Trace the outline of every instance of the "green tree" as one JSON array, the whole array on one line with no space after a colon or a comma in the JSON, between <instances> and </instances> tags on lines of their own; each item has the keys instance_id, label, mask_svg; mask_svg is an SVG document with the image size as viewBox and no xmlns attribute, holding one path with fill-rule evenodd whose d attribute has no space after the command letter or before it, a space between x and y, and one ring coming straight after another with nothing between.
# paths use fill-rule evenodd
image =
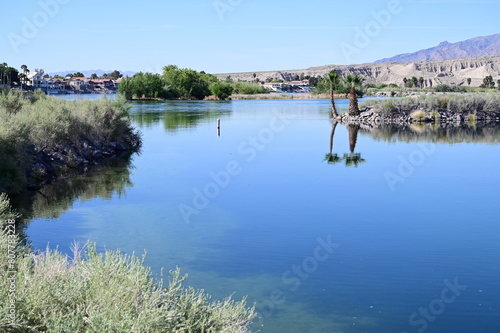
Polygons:
<instances>
[{"instance_id":1,"label":"green tree","mask_svg":"<svg viewBox=\"0 0 500 333\"><path fill-rule=\"evenodd\" d=\"M131 100L133 98L166 98L166 93L164 89L164 83L162 79L158 74L148 73L144 73L140 72L135 75L131 78L125 78L120 84L118 90L127 100Z\"/></svg>"},{"instance_id":2,"label":"green tree","mask_svg":"<svg viewBox=\"0 0 500 333\"><path fill-rule=\"evenodd\" d=\"M423 89L424 83L424 79L425 78L421 77L419 79L419 84L421 89Z\"/></svg>"},{"instance_id":3,"label":"green tree","mask_svg":"<svg viewBox=\"0 0 500 333\"><path fill-rule=\"evenodd\" d=\"M489 88L493 86L494 88L494 83L493 78L490 74L489 76L486 76L483 80L483 85L485 88Z\"/></svg>"},{"instance_id":4,"label":"green tree","mask_svg":"<svg viewBox=\"0 0 500 333\"><path fill-rule=\"evenodd\" d=\"M92 80L98 79L98 75L96 73L92 73L94 74L91 74L90 79L94 79Z\"/></svg>"},{"instance_id":5,"label":"green tree","mask_svg":"<svg viewBox=\"0 0 500 333\"><path fill-rule=\"evenodd\" d=\"M404 87L407 87L407 84L408 80L405 76L403 79L404 85Z\"/></svg>"},{"instance_id":6,"label":"green tree","mask_svg":"<svg viewBox=\"0 0 500 333\"><path fill-rule=\"evenodd\" d=\"M471 78L467 78L468 87L469 86L470 86L472 79Z\"/></svg>"},{"instance_id":7,"label":"green tree","mask_svg":"<svg viewBox=\"0 0 500 333\"><path fill-rule=\"evenodd\" d=\"M352 74L348 74L344 80L344 83L347 89L349 89L349 105L348 114L351 116L355 116L359 115L358 97L356 89L362 89L363 83L366 79L357 73Z\"/></svg>"},{"instance_id":8,"label":"green tree","mask_svg":"<svg viewBox=\"0 0 500 333\"><path fill-rule=\"evenodd\" d=\"M316 87L318 85L319 79L315 77L312 77L312 75L309 79L309 85L312 87Z\"/></svg>"},{"instance_id":9,"label":"green tree","mask_svg":"<svg viewBox=\"0 0 500 333\"><path fill-rule=\"evenodd\" d=\"M203 74L191 69L181 69L174 65L171 65L164 67L162 77L167 88L167 90L171 91L174 98L202 99L211 94L209 87L211 83L218 81L215 76L208 74Z\"/></svg>"},{"instance_id":10,"label":"green tree","mask_svg":"<svg viewBox=\"0 0 500 333\"><path fill-rule=\"evenodd\" d=\"M413 76L411 80L413 84L414 87L417 87L418 83L418 78L415 76Z\"/></svg>"},{"instance_id":11,"label":"green tree","mask_svg":"<svg viewBox=\"0 0 500 333\"><path fill-rule=\"evenodd\" d=\"M231 83L218 81L213 83L210 86L210 90L212 94L218 98L218 99L223 100L227 99L232 94L234 90L232 85L230 84Z\"/></svg>"},{"instance_id":12,"label":"green tree","mask_svg":"<svg viewBox=\"0 0 500 333\"><path fill-rule=\"evenodd\" d=\"M81 78L86 76L84 74L80 72L75 72L77 73L74 73L72 77L76 77Z\"/></svg>"},{"instance_id":13,"label":"green tree","mask_svg":"<svg viewBox=\"0 0 500 333\"><path fill-rule=\"evenodd\" d=\"M114 71L108 74L108 77L113 80L118 80L120 78L124 76L119 72L121 71L115 70Z\"/></svg>"},{"instance_id":14,"label":"green tree","mask_svg":"<svg viewBox=\"0 0 500 333\"><path fill-rule=\"evenodd\" d=\"M338 88L340 85L341 77L338 72L337 70L331 70L324 79L327 86L329 90L330 99L332 111L332 115L333 119L338 117L338 113L336 107L334 98L335 94L335 92Z\"/></svg>"}]
</instances>

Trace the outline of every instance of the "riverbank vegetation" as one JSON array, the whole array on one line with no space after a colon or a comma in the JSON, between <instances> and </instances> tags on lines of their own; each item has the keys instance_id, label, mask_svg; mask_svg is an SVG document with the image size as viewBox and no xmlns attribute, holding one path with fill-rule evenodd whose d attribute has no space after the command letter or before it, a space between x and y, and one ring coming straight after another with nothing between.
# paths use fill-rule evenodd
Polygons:
<instances>
[{"instance_id":1,"label":"riverbank vegetation","mask_svg":"<svg viewBox=\"0 0 500 333\"><path fill-rule=\"evenodd\" d=\"M138 99L175 99L202 100L209 96L214 96L221 100L229 98L233 93L238 94L257 94L270 93L267 89L256 83L248 82L233 82L229 80L224 81L220 81L213 75L189 69L182 69L174 65L170 65L163 68L163 74L161 75L150 73L139 73L129 78L125 78L120 84L119 91L127 100Z\"/></svg>"},{"instance_id":2,"label":"riverbank vegetation","mask_svg":"<svg viewBox=\"0 0 500 333\"><path fill-rule=\"evenodd\" d=\"M0 93L0 163L0 192L15 193L24 190L30 182L43 182L48 174L52 176L63 173L65 168L77 168L85 163L94 162L107 156L112 156L118 151L136 151L140 146L140 136L132 127L128 117L127 108L123 102L104 99L97 101L70 101L47 96L40 92L25 96L22 92L4 89Z\"/></svg>"},{"instance_id":3,"label":"riverbank vegetation","mask_svg":"<svg viewBox=\"0 0 500 333\"><path fill-rule=\"evenodd\" d=\"M456 113L469 114L474 114L478 112L500 112L500 93L479 93L477 94L469 94L459 95L455 94L439 95L422 95L414 97L408 97L399 99L381 100L369 100L365 101L361 104L361 108L371 107L375 109L380 110L382 114L389 115L410 110L421 110L431 112L441 111L445 110Z\"/></svg>"},{"instance_id":4,"label":"riverbank vegetation","mask_svg":"<svg viewBox=\"0 0 500 333\"><path fill-rule=\"evenodd\" d=\"M74 244L72 254L68 256L56 250L47 249L41 252L34 252L29 248L20 244L19 239L11 232L13 228L5 229L6 221L18 217L10 208L6 196L2 194L0 200L0 255L0 332L7 332L209 332L248 332L247 327L255 315L254 309L246 307L245 300L237 302L229 298L219 301L210 301L210 297L204 291L182 286L187 276L183 276L178 268L170 272L166 286L152 278L150 269L144 265L144 258L108 250L101 254L97 252L95 243L80 247Z\"/></svg>"}]
</instances>

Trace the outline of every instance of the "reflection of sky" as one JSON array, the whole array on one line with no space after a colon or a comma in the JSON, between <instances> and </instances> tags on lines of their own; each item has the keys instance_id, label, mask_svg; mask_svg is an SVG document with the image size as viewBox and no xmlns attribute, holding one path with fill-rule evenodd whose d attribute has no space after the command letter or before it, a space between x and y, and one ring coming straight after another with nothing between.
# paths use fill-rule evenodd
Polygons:
<instances>
[{"instance_id":1,"label":"reflection of sky","mask_svg":"<svg viewBox=\"0 0 500 333\"><path fill-rule=\"evenodd\" d=\"M251 301L264 302L272 290L278 288L286 292L287 300L274 315L267 319L263 332L273 332L267 328L287 324L288 332L298 331L307 324L328 332L340 326L340 331L355 332L361 327L362 331L379 332L410 330L408 316L435 298L443 288L443 280L456 278L470 287L432 326L429 331L474 331L476 319L480 319L487 331L497 331L498 323L491 317L497 313L500 291L494 282L499 274L500 237L499 214L496 208L500 175L498 145L473 144L435 145L435 150L391 191L385 177L388 171L398 176L402 163L422 148L420 143L388 143L360 133L355 150L367 161L357 168L346 168L343 164L329 165L324 161L330 139L329 100L306 101L231 101L232 112L221 120L221 137L216 136L215 119L208 118L199 122L196 128L167 134L161 124L143 129L144 143L142 153L134 158L131 180L135 184L122 198L75 203L74 207L55 222L34 221L27 231L36 247L61 244L63 250L73 238L84 240L89 238L110 249L119 248L128 253L148 251L148 262L157 274L160 267L172 268L177 264L190 274L190 283L219 297L236 292L238 297L249 293ZM231 160L237 161L242 170L198 215L193 215L191 224L184 223L178 208L181 203L192 205L195 188L201 189L212 180L209 173L223 171ZM341 246L328 261L323 262L295 292L281 278L282 274L314 253L317 238L329 236ZM258 152L254 160L247 161L248 156L238 152L238 147L267 128L276 113L288 118L289 124ZM348 130L340 124L336 130L334 152L340 155L349 151Z\"/></svg>"}]
</instances>

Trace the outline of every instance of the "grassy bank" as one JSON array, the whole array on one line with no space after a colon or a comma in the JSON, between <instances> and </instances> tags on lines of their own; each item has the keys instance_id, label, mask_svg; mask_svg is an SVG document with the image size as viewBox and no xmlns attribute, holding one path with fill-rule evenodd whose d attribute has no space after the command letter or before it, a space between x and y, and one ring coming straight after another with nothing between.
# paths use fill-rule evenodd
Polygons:
<instances>
[{"instance_id":1,"label":"grassy bank","mask_svg":"<svg viewBox=\"0 0 500 333\"><path fill-rule=\"evenodd\" d=\"M40 253L32 252L29 248L19 245L19 240L12 234L13 228L4 229L9 219L16 218L16 214L10 210L6 197L3 193L0 198L0 247L0 332L134 332L138 333L155 332L248 332L247 326L254 316L254 310L246 307L244 301L236 302L230 299L211 302L209 296L205 293L183 285L185 278L178 269L171 272L166 287L151 278L150 268L144 266L144 258L123 254L117 251L107 251L103 254L97 253L94 243L83 247L75 247L72 256L64 255L56 250L49 249Z\"/></svg>"},{"instance_id":2,"label":"grassy bank","mask_svg":"<svg viewBox=\"0 0 500 333\"><path fill-rule=\"evenodd\" d=\"M395 114L415 110L421 110L425 112L447 111L469 115L470 114L475 114L479 112L496 112L500 111L500 93L496 92L484 93L457 95L458 94L438 95L423 95L398 99L382 100L368 100L361 103L360 108L371 107L380 111L385 115Z\"/></svg>"},{"instance_id":3,"label":"grassy bank","mask_svg":"<svg viewBox=\"0 0 500 333\"><path fill-rule=\"evenodd\" d=\"M104 99L97 101L69 101L46 96L38 92L26 98L23 93L5 89L0 92L0 160L0 192L6 192L11 193L20 191L27 187L28 182L42 177L48 168L55 174L64 172L64 167L77 167L76 161L83 161L90 156L84 156L111 143L123 150L139 148L140 144L140 136L133 130L127 114L127 109L123 103ZM48 161L62 160L57 166L45 166L40 162L44 159ZM38 162L39 168L33 168ZM92 152L88 147L95 148Z\"/></svg>"}]
</instances>

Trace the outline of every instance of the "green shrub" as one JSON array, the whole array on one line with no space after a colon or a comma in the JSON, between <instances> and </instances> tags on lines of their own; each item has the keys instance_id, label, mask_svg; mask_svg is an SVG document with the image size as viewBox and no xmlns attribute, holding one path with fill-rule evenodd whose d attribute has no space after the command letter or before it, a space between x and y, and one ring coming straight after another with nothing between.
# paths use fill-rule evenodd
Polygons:
<instances>
[{"instance_id":1,"label":"green shrub","mask_svg":"<svg viewBox=\"0 0 500 333\"><path fill-rule=\"evenodd\" d=\"M418 110L420 111L415 111L410 114L410 116L411 118L416 120L417 121L424 121L426 117L426 113L424 111Z\"/></svg>"},{"instance_id":2,"label":"green shrub","mask_svg":"<svg viewBox=\"0 0 500 333\"><path fill-rule=\"evenodd\" d=\"M234 89L230 83L226 82L216 81L218 82L215 82L210 85L210 89L211 93L219 99L224 100L228 98L233 93Z\"/></svg>"},{"instance_id":3,"label":"green shrub","mask_svg":"<svg viewBox=\"0 0 500 333\"><path fill-rule=\"evenodd\" d=\"M44 148L56 148L62 145L70 144L85 140L95 143L101 143L118 142L132 147L140 145L140 137L132 128L128 115L128 109L124 106L123 101L112 101L104 98L98 101L71 101L42 96L38 91L26 100L21 93L0 93L0 191L11 193L18 192L25 184L25 176L33 150L40 151ZM11 106L13 100L22 107L13 112Z\"/></svg>"},{"instance_id":4,"label":"green shrub","mask_svg":"<svg viewBox=\"0 0 500 333\"><path fill-rule=\"evenodd\" d=\"M454 112L463 113L467 113L479 111L496 111L500 110L500 94L496 93L474 93L476 94L436 96L430 96L424 95L417 97L419 98L412 97L390 100L392 104L398 111L402 111L420 109L425 109L433 111L436 111L440 109L447 109ZM380 107L389 102L382 100L373 100L361 102L361 107L369 106Z\"/></svg>"},{"instance_id":5,"label":"green shrub","mask_svg":"<svg viewBox=\"0 0 500 333\"><path fill-rule=\"evenodd\" d=\"M260 85L260 84L245 82L234 82L233 85L234 93L237 94L246 94L250 95L257 94L268 94L270 91L266 88Z\"/></svg>"},{"instance_id":6,"label":"green shrub","mask_svg":"<svg viewBox=\"0 0 500 333\"><path fill-rule=\"evenodd\" d=\"M248 332L248 326L255 315L254 309L246 307L245 300L237 302L228 298L222 301L211 301L205 292L182 286L187 276L182 276L178 268L170 273L167 287L152 278L150 268L144 266L144 257L139 258L134 255L126 255L116 251L107 251L103 254L97 253L95 243L82 247L74 245L72 257L64 255L56 250L48 250L38 253L33 252L19 244L19 239L8 235L4 229L0 228L0 326L0 332L194 332ZM14 216L3 194L0 198L0 222ZM13 273L7 271L9 256L8 244L17 246ZM16 317L13 324L9 318L11 299L15 300ZM6 278L15 277L15 289L11 288L11 282ZM15 297L8 294L15 290Z\"/></svg>"},{"instance_id":7,"label":"green shrub","mask_svg":"<svg viewBox=\"0 0 500 333\"><path fill-rule=\"evenodd\" d=\"M467 92L467 88L466 87L458 86L452 86L445 84L441 84L439 85L438 85L433 89L437 92Z\"/></svg>"}]
</instances>

